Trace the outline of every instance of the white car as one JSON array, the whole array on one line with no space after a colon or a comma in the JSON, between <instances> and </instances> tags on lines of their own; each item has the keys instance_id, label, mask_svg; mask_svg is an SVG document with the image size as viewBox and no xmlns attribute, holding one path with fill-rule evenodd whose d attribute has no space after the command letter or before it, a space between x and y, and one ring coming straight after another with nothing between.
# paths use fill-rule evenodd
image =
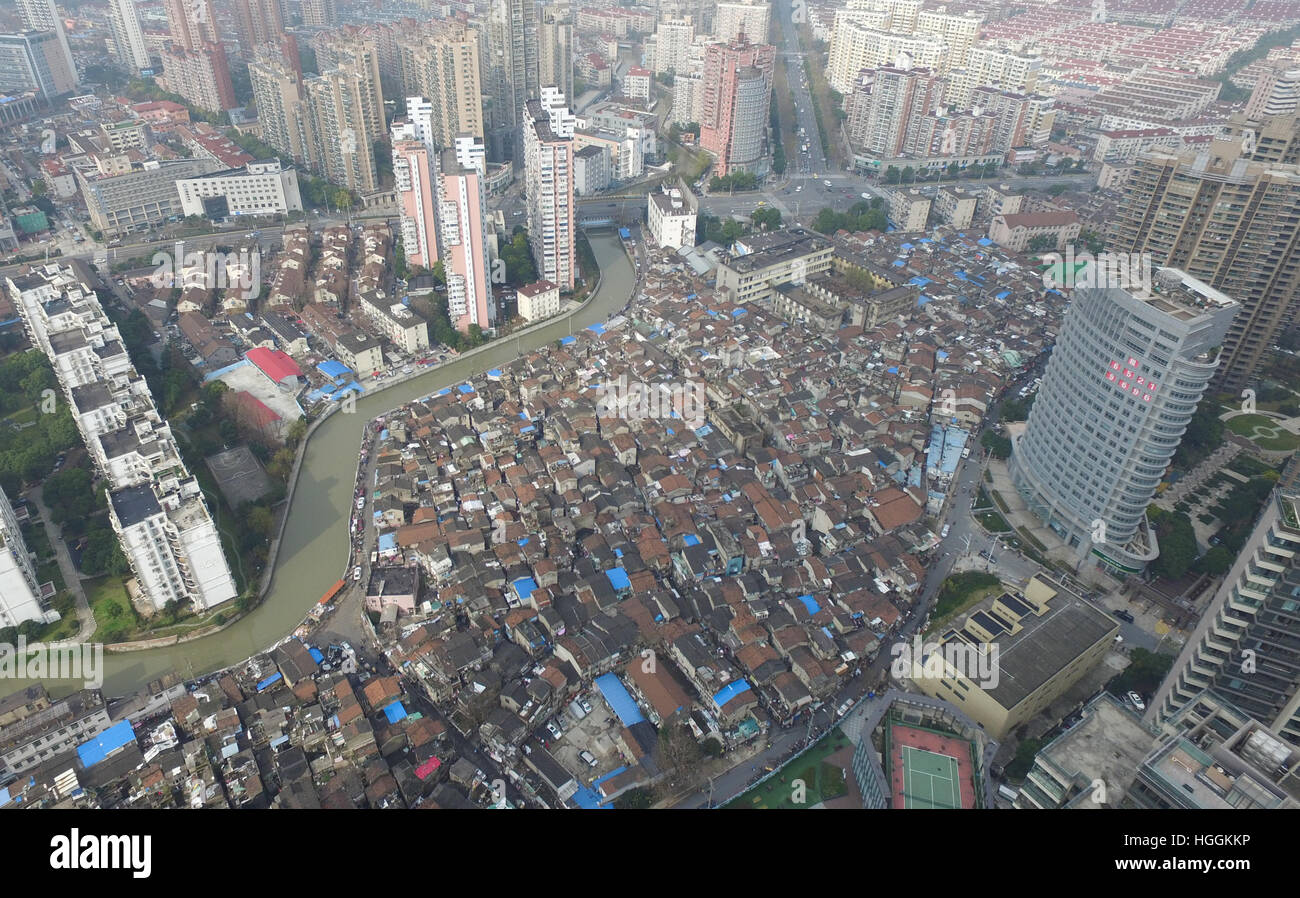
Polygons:
<instances>
[{"instance_id":1,"label":"white car","mask_svg":"<svg viewBox=\"0 0 1300 898\"><path fill-rule=\"evenodd\" d=\"M1129 691L1127 694L1127 698L1137 711L1146 711L1146 706L1140 695L1134 691Z\"/></svg>"},{"instance_id":2,"label":"white car","mask_svg":"<svg viewBox=\"0 0 1300 898\"><path fill-rule=\"evenodd\" d=\"M362 569L360 565L353 568L352 578L354 582L361 580Z\"/></svg>"}]
</instances>

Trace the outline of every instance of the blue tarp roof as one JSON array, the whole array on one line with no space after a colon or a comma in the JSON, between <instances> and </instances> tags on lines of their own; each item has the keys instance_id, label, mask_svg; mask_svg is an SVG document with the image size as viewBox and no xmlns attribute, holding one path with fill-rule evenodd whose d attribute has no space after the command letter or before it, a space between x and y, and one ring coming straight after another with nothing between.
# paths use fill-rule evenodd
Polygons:
<instances>
[{"instance_id":1,"label":"blue tarp roof","mask_svg":"<svg viewBox=\"0 0 1300 898\"><path fill-rule=\"evenodd\" d=\"M995 295L995 298L1001 300L1011 295L1011 290L1005 290Z\"/></svg>"},{"instance_id":2,"label":"blue tarp roof","mask_svg":"<svg viewBox=\"0 0 1300 898\"><path fill-rule=\"evenodd\" d=\"M490 370L486 373L490 377L501 377L502 373L500 369L495 368Z\"/></svg>"},{"instance_id":3,"label":"blue tarp roof","mask_svg":"<svg viewBox=\"0 0 1300 898\"><path fill-rule=\"evenodd\" d=\"M723 707L738 695L751 690L749 685L745 680L741 679L729 683L716 693L713 697L714 704L719 708Z\"/></svg>"},{"instance_id":4,"label":"blue tarp roof","mask_svg":"<svg viewBox=\"0 0 1300 898\"><path fill-rule=\"evenodd\" d=\"M798 596L798 598L804 605L810 615L816 615L820 610L820 606L815 600L811 594Z\"/></svg>"},{"instance_id":5,"label":"blue tarp roof","mask_svg":"<svg viewBox=\"0 0 1300 898\"><path fill-rule=\"evenodd\" d=\"M561 345L569 345L576 342L576 338L572 336L568 336L560 339Z\"/></svg>"},{"instance_id":6,"label":"blue tarp roof","mask_svg":"<svg viewBox=\"0 0 1300 898\"><path fill-rule=\"evenodd\" d=\"M920 276L915 276L908 281L908 284L923 287L931 283L930 279Z\"/></svg>"},{"instance_id":7,"label":"blue tarp roof","mask_svg":"<svg viewBox=\"0 0 1300 898\"><path fill-rule=\"evenodd\" d=\"M614 809L613 803L601 805L599 794L592 789L587 787L580 787L572 796L573 801L582 809Z\"/></svg>"},{"instance_id":8,"label":"blue tarp roof","mask_svg":"<svg viewBox=\"0 0 1300 898\"><path fill-rule=\"evenodd\" d=\"M353 371L341 362L333 359L324 361L317 365L317 370L334 381L353 374Z\"/></svg>"},{"instance_id":9,"label":"blue tarp roof","mask_svg":"<svg viewBox=\"0 0 1300 898\"><path fill-rule=\"evenodd\" d=\"M621 238L626 239L630 238L631 234L630 229L625 227L619 229L619 233Z\"/></svg>"},{"instance_id":10,"label":"blue tarp roof","mask_svg":"<svg viewBox=\"0 0 1300 898\"><path fill-rule=\"evenodd\" d=\"M904 267L906 263L904 259L895 259L892 264L895 267Z\"/></svg>"},{"instance_id":11,"label":"blue tarp roof","mask_svg":"<svg viewBox=\"0 0 1300 898\"><path fill-rule=\"evenodd\" d=\"M733 317L737 318L747 314L747 309L739 308L732 311Z\"/></svg>"},{"instance_id":12,"label":"blue tarp roof","mask_svg":"<svg viewBox=\"0 0 1300 898\"><path fill-rule=\"evenodd\" d=\"M617 590L630 589L630 581L627 573L623 567L616 567L610 569L605 572L612 586Z\"/></svg>"},{"instance_id":13,"label":"blue tarp roof","mask_svg":"<svg viewBox=\"0 0 1300 898\"><path fill-rule=\"evenodd\" d=\"M597 335L601 335L605 333L605 326L601 323L595 323L587 327L587 330L591 331Z\"/></svg>"},{"instance_id":14,"label":"blue tarp roof","mask_svg":"<svg viewBox=\"0 0 1300 898\"><path fill-rule=\"evenodd\" d=\"M377 541L377 548L381 551L397 550L397 546L396 533L388 533L380 534Z\"/></svg>"},{"instance_id":15,"label":"blue tarp roof","mask_svg":"<svg viewBox=\"0 0 1300 898\"><path fill-rule=\"evenodd\" d=\"M684 539L685 545L690 546L694 546L700 544L700 539L695 534L685 534Z\"/></svg>"},{"instance_id":16,"label":"blue tarp roof","mask_svg":"<svg viewBox=\"0 0 1300 898\"><path fill-rule=\"evenodd\" d=\"M608 673L594 679L596 684L607 702L627 728L645 720L636 702L614 673Z\"/></svg>"},{"instance_id":17,"label":"blue tarp roof","mask_svg":"<svg viewBox=\"0 0 1300 898\"><path fill-rule=\"evenodd\" d=\"M407 712L400 700L393 702L384 708L383 712L389 723L395 723L403 719L407 716Z\"/></svg>"},{"instance_id":18,"label":"blue tarp roof","mask_svg":"<svg viewBox=\"0 0 1300 898\"><path fill-rule=\"evenodd\" d=\"M985 238L980 238L977 242L978 245L983 246L990 246L993 242L989 237L983 237Z\"/></svg>"},{"instance_id":19,"label":"blue tarp roof","mask_svg":"<svg viewBox=\"0 0 1300 898\"><path fill-rule=\"evenodd\" d=\"M458 389L461 394L467 394L475 392L473 387L470 383L466 383L459 386Z\"/></svg>"},{"instance_id":20,"label":"blue tarp roof","mask_svg":"<svg viewBox=\"0 0 1300 898\"><path fill-rule=\"evenodd\" d=\"M970 434L961 428L953 427L944 428L941 424L935 424L932 428L927 453L927 467L937 468L944 473L953 474L961 460L961 453L968 443Z\"/></svg>"},{"instance_id":21,"label":"blue tarp roof","mask_svg":"<svg viewBox=\"0 0 1300 898\"><path fill-rule=\"evenodd\" d=\"M527 600L532 592L536 590L538 586L534 579L530 577L522 577L513 582L512 586L521 600Z\"/></svg>"},{"instance_id":22,"label":"blue tarp roof","mask_svg":"<svg viewBox=\"0 0 1300 898\"><path fill-rule=\"evenodd\" d=\"M76 747L77 753L84 767L89 768L104 760L113 752L135 741L134 731L130 720L124 720Z\"/></svg>"},{"instance_id":23,"label":"blue tarp roof","mask_svg":"<svg viewBox=\"0 0 1300 898\"><path fill-rule=\"evenodd\" d=\"M256 687L258 692L260 692L282 679L282 675L278 671L259 682Z\"/></svg>"},{"instance_id":24,"label":"blue tarp roof","mask_svg":"<svg viewBox=\"0 0 1300 898\"><path fill-rule=\"evenodd\" d=\"M321 664L324 660L324 655L317 647L309 647L308 652L317 664Z\"/></svg>"}]
</instances>

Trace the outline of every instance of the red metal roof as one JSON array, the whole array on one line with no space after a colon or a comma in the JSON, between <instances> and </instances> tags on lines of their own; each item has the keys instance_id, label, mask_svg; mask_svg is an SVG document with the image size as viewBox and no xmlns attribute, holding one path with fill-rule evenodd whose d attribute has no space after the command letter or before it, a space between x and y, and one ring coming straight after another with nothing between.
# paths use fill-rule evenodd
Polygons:
<instances>
[{"instance_id":1,"label":"red metal roof","mask_svg":"<svg viewBox=\"0 0 1300 898\"><path fill-rule=\"evenodd\" d=\"M246 352L246 358L255 365L274 382L278 383L290 377L302 377L302 372L298 365L284 352L263 347L256 347Z\"/></svg>"}]
</instances>

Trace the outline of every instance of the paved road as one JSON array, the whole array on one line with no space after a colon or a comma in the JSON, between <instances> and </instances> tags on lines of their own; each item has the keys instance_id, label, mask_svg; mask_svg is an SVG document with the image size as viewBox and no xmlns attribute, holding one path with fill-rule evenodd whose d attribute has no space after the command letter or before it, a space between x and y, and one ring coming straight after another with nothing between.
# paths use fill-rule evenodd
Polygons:
<instances>
[{"instance_id":1,"label":"paved road","mask_svg":"<svg viewBox=\"0 0 1300 898\"><path fill-rule=\"evenodd\" d=\"M803 129L798 141L801 147L806 144L808 152L799 151L791 158L787 158L787 176L815 177L829 168L819 136L812 96L805 72L799 31L791 22L794 4L774 4L776 14L777 42L779 53L777 64L785 67L786 78L792 97L796 120L792 125L796 133ZM837 134L827 134L828 142L838 139ZM784 128L792 127L791 123L782 122Z\"/></svg>"},{"instance_id":2,"label":"paved road","mask_svg":"<svg viewBox=\"0 0 1300 898\"><path fill-rule=\"evenodd\" d=\"M61 534L61 528L54 524L51 514L43 499L43 484L30 488L26 494L36 506L46 526L66 588L70 590L76 599L76 608L80 626L78 634L63 641L70 642L83 643L89 640L96 630L96 622L82 586L80 573L74 564Z\"/></svg>"}]
</instances>

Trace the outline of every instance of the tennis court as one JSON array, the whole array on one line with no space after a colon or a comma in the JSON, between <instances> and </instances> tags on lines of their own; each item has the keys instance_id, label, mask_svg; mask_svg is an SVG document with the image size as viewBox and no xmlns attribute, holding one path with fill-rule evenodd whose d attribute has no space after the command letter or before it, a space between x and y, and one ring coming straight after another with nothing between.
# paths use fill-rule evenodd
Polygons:
<instances>
[{"instance_id":1,"label":"tennis court","mask_svg":"<svg viewBox=\"0 0 1300 898\"><path fill-rule=\"evenodd\" d=\"M893 808L933 809L976 808L975 778L971 763L970 744L955 736L924 727L890 722L887 732L888 776L890 780Z\"/></svg>"},{"instance_id":2,"label":"tennis court","mask_svg":"<svg viewBox=\"0 0 1300 898\"><path fill-rule=\"evenodd\" d=\"M960 807L958 795L958 764L955 758L908 746L902 746L905 807L909 809L954 809Z\"/></svg>"}]
</instances>

